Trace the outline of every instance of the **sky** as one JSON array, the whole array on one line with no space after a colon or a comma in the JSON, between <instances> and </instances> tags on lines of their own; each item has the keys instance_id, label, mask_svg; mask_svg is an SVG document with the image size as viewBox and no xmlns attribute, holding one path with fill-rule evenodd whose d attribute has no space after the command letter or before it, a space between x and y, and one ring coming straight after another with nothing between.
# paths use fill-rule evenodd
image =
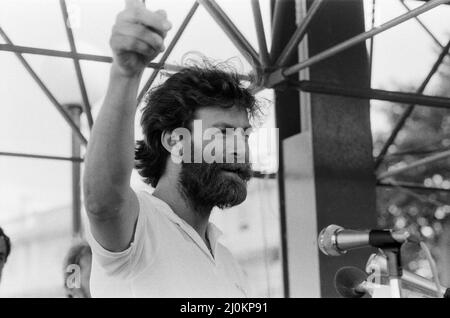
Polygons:
<instances>
[{"instance_id":1,"label":"sky","mask_svg":"<svg viewBox=\"0 0 450 318\"><path fill-rule=\"evenodd\" d=\"M60 156L70 156L70 130L59 114L20 64L12 53L0 51L0 151L44 154ZM69 204L71 193L70 162L0 157L0 221L29 213ZM377 36L374 43L373 88L394 89L400 86L417 87L431 67L437 55L437 47L416 22L412 20ZM0 0L0 24L15 44L19 45L62 50L69 50L58 0ZM68 4L73 23L76 42L80 53L111 55L108 43L110 31L116 15L124 6L123 0L71 0ZM185 53L195 51L217 60L230 60L242 74L250 71L250 67L229 40L204 9L200 7L168 60L170 63L179 64ZM72 62L68 59L25 55L27 60L60 102L79 100L80 97ZM109 64L82 61L82 68L87 84L94 115L98 112L107 83ZM249 0L220 0L220 4L253 46L257 48L256 36ZM147 7L152 10L165 9L174 26L166 41L171 39L193 2L186 0L156 0L147 2ZM444 46L450 34L450 8L442 6L420 17ZM397 0L377 0L375 20L377 26L405 12ZM380 110L385 107L383 103L372 102L372 127L374 133L389 133L391 128ZM268 43L270 43L269 0L262 0L261 4ZM269 104L266 126L273 126L273 109ZM365 0L367 23L371 21L371 1ZM276 166L276 151L269 153L273 159L269 170ZM261 93L262 97L271 100L272 93L268 90ZM133 181L139 187L139 179L134 173ZM433 81L426 93L433 93ZM410 6L415 7L421 3L410 1ZM136 136L140 135L139 125L136 125ZM144 79L151 74L149 70L144 73Z\"/></svg>"}]
</instances>

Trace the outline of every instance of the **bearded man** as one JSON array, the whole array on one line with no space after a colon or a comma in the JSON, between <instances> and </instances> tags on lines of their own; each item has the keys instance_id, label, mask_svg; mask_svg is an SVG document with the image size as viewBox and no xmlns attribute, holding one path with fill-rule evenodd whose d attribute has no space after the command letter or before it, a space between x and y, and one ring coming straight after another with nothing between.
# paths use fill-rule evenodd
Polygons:
<instances>
[{"instance_id":1,"label":"bearded man","mask_svg":"<svg viewBox=\"0 0 450 318\"><path fill-rule=\"evenodd\" d=\"M143 109L141 123L144 138L135 145L134 130L137 92L142 74L147 64L164 50L164 39L171 26L164 11L149 11L140 0L129 0L125 9L118 16L113 28L110 42L113 52L113 58L107 95L93 129L87 150L83 183L85 204L90 224L89 239L93 254L90 286L92 297L245 297L248 293L242 271L228 249L218 241L221 232L209 221L212 208L227 208L243 203L247 194L246 187L251 175L248 152L248 136L246 132L257 109L255 98L242 84L236 74L216 66L198 67L187 67L172 75L162 84L150 92ZM155 188L153 192L145 191L136 192L129 186L133 167L137 168L146 183ZM182 128L189 131L193 139L176 133ZM205 134L216 147L212 147Z\"/></svg>"}]
</instances>

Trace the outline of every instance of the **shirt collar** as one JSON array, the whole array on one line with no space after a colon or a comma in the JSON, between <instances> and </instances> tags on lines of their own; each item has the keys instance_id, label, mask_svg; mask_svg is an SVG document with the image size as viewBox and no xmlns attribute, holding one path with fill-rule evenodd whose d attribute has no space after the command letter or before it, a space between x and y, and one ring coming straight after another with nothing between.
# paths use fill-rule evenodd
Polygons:
<instances>
[{"instance_id":1,"label":"shirt collar","mask_svg":"<svg viewBox=\"0 0 450 318\"><path fill-rule=\"evenodd\" d=\"M178 216L166 202L156 197L151 194L152 199L169 220L178 225L182 230L188 234L197 245L214 261L206 245L194 228L188 224L185 220ZM215 254L217 244L219 239L223 234L221 230L213 223L209 222L207 228L206 234L209 240L213 254Z\"/></svg>"},{"instance_id":2,"label":"shirt collar","mask_svg":"<svg viewBox=\"0 0 450 318\"><path fill-rule=\"evenodd\" d=\"M207 231L207 235L214 253L215 253L215 249L219 239L222 237L223 233L216 225L210 222L208 224Z\"/></svg>"}]
</instances>

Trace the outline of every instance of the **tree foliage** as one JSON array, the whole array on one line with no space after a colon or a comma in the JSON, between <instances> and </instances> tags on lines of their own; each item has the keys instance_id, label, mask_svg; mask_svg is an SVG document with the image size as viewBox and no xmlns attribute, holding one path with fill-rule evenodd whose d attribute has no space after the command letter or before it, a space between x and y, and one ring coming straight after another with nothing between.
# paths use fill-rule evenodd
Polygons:
<instances>
[{"instance_id":1,"label":"tree foliage","mask_svg":"<svg viewBox=\"0 0 450 318\"><path fill-rule=\"evenodd\" d=\"M424 165L405 172L392 178L389 182L396 183L400 182L430 188L436 188L449 189L448 191L426 190L420 190L415 188L393 187L378 187L377 194L378 224L383 228L406 229L412 234L422 239L430 246L439 266L442 283L450 284L450 244L450 186L450 158ZM450 149L450 110L417 106L390 148L378 171L385 171L389 168L400 167L434 154ZM431 274L423 254L416 245L407 244L403 251L403 259L406 268L424 276L430 276ZM433 91L433 95L442 96L449 96L450 80L448 75L449 65L442 65L444 70L435 75L439 80ZM383 109L393 128L408 105L390 104ZM382 146L386 142L387 136L382 134L374 136L374 154L378 154ZM403 91L414 92L410 88Z\"/></svg>"}]
</instances>

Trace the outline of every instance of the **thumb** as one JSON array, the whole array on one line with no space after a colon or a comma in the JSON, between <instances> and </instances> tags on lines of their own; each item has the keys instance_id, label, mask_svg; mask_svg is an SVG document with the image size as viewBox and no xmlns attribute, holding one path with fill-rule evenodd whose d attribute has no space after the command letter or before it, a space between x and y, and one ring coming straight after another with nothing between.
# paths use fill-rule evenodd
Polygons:
<instances>
[{"instance_id":1,"label":"thumb","mask_svg":"<svg viewBox=\"0 0 450 318\"><path fill-rule=\"evenodd\" d=\"M162 9L154 11L154 13L158 14L164 18L165 19L167 19L167 12L164 10L160 10Z\"/></svg>"},{"instance_id":2,"label":"thumb","mask_svg":"<svg viewBox=\"0 0 450 318\"><path fill-rule=\"evenodd\" d=\"M140 8L145 7L145 5L143 1L141 0L126 0L126 8Z\"/></svg>"}]
</instances>

